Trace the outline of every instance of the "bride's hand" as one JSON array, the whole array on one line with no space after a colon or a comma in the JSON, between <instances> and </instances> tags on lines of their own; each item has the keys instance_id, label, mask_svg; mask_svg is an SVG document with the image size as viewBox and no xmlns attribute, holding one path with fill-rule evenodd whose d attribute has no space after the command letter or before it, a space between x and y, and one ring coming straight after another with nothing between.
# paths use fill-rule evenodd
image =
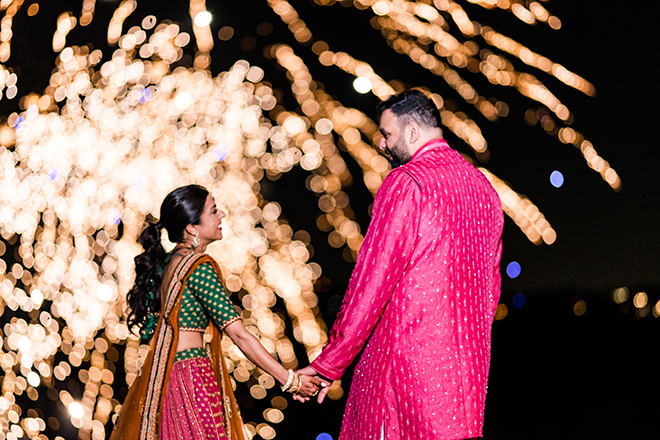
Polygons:
<instances>
[{"instance_id":1,"label":"bride's hand","mask_svg":"<svg viewBox=\"0 0 660 440\"><path fill-rule=\"evenodd\" d=\"M297 394L303 397L308 397L312 395L318 391L321 387L321 382L319 378L312 376L304 375L300 375L302 383L300 390L295 394Z\"/></svg>"},{"instance_id":2,"label":"bride's hand","mask_svg":"<svg viewBox=\"0 0 660 440\"><path fill-rule=\"evenodd\" d=\"M321 381L318 377L306 375L299 375L301 382L301 387L299 391L295 393L294 398L298 397L302 399L297 399L295 400L308 401L310 396L315 395L322 386Z\"/></svg>"}]
</instances>

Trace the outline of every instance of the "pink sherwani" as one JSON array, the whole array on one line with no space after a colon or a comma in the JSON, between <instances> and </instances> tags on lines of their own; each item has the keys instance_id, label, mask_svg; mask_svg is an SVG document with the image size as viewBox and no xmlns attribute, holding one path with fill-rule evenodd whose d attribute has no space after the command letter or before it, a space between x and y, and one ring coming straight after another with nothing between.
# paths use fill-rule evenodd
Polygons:
<instances>
[{"instance_id":1,"label":"pink sherwani","mask_svg":"<svg viewBox=\"0 0 660 440\"><path fill-rule=\"evenodd\" d=\"M499 265L501 254L500 240L503 224L501 202L486 177L442 140L429 141L408 163L393 170L387 177L375 197L372 220L361 249L341 308L326 347L311 367L330 379L338 380L368 339L367 346L356 368L343 421L340 440L380 439L383 425L386 439L460 439L481 436L490 359L491 327L500 293Z\"/></svg>"}]
</instances>

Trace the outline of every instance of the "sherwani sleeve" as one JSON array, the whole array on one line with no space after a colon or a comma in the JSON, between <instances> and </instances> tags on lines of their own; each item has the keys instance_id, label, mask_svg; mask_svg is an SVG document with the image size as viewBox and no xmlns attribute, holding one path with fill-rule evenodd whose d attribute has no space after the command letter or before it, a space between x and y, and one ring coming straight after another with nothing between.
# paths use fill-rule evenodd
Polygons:
<instances>
[{"instance_id":1,"label":"sherwani sleeve","mask_svg":"<svg viewBox=\"0 0 660 440\"><path fill-rule=\"evenodd\" d=\"M492 304L491 317L495 316L496 311L499 301L501 293L501 276L500 267L502 252L502 240L500 240L498 246L496 253L494 257L493 273L492 278L493 282L492 289Z\"/></svg>"},{"instance_id":2,"label":"sherwani sleeve","mask_svg":"<svg viewBox=\"0 0 660 440\"><path fill-rule=\"evenodd\" d=\"M419 208L421 200L421 190L417 182L403 170L396 169L388 175L375 197L371 222L362 245L341 307L329 336L328 344L311 366L320 374L332 380L338 380L360 351L374 329L405 270L409 263L417 236Z\"/></svg>"}]
</instances>

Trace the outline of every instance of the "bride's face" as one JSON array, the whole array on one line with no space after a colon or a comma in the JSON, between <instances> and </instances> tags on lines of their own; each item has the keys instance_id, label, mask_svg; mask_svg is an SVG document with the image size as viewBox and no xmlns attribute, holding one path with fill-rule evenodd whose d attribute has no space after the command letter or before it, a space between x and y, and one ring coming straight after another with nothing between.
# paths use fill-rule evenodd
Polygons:
<instances>
[{"instance_id":1,"label":"bride's face","mask_svg":"<svg viewBox=\"0 0 660 440\"><path fill-rule=\"evenodd\" d=\"M218 209L212 196L209 194L205 203L204 209L200 219L200 224L195 225L195 229L198 234L200 240L200 244L208 244L214 241L222 239L222 229L221 224L222 220L226 215L224 212Z\"/></svg>"}]
</instances>

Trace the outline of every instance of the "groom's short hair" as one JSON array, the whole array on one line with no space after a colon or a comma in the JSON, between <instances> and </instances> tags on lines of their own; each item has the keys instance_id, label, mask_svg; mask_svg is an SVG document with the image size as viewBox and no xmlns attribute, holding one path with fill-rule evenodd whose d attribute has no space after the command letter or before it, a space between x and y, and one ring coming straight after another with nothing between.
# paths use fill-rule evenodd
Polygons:
<instances>
[{"instance_id":1,"label":"groom's short hair","mask_svg":"<svg viewBox=\"0 0 660 440\"><path fill-rule=\"evenodd\" d=\"M402 127L406 126L411 122L415 122L423 127L430 128L442 128L440 115L437 107L433 101L422 92L418 90L409 90L390 96L387 100L383 101L377 106L376 113L377 122L379 122L383 112L390 109L396 117Z\"/></svg>"}]
</instances>

